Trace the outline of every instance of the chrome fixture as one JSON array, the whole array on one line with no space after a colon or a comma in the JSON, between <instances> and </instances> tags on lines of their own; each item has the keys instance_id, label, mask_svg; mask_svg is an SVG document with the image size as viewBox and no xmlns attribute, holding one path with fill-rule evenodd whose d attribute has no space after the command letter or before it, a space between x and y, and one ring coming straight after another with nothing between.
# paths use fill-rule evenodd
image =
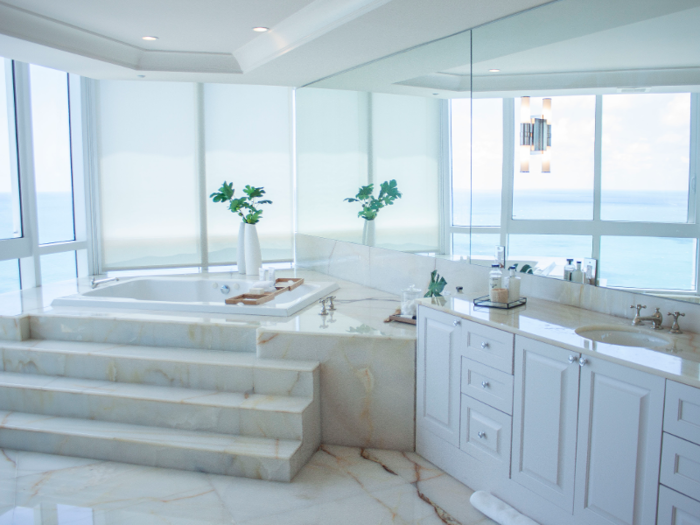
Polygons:
<instances>
[{"instance_id":1,"label":"chrome fixture","mask_svg":"<svg viewBox=\"0 0 700 525\"><path fill-rule=\"evenodd\" d=\"M480 439L482 439L486 438L486 433L482 431L479 431L478 434L477 434Z\"/></svg>"},{"instance_id":2,"label":"chrome fixture","mask_svg":"<svg viewBox=\"0 0 700 525\"><path fill-rule=\"evenodd\" d=\"M652 316L642 317L640 315L641 309L645 309L646 305L636 304L638 305L633 305L629 308L636 309L636 315L632 321L632 325L635 326L641 325L645 321L649 321L652 323L653 329L658 330L662 329L663 316L660 312L660 308L656 308L654 314L650 315Z\"/></svg>"},{"instance_id":3,"label":"chrome fixture","mask_svg":"<svg viewBox=\"0 0 700 525\"><path fill-rule=\"evenodd\" d=\"M579 360L579 366L582 367L588 364L588 359L582 356Z\"/></svg>"},{"instance_id":4,"label":"chrome fixture","mask_svg":"<svg viewBox=\"0 0 700 525\"><path fill-rule=\"evenodd\" d=\"M461 320L454 320L453 322L453 326L458 327L456 326L461 326Z\"/></svg>"},{"instance_id":5,"label":"chrome fixture","mask_svg":"<svg viewBox=\"0 0 700 525\"><path fill-rule=\"evenodd\" d=\"M222 294L226 294L230 293L230 288L229 286L224 284L224 285L221 286L220 290Z\"/></svg>"},{"instance_id":6,"label":"chrome fixture","mask_svg":"<svg viewBox=\"0 0 700 525\"><path fill-rule=\"evenodd\" d=\"M336 309L336 307L334 305L334 299L336 299L336 296L329 296L327 299L329 303L329 308L327 308L331 311L335 311Z\"/></svg>"},{"instance_id":7,"label":"chrome fixture","mask_svg":"<svg viewBox=\"0 0 700 525\"><path fill-rule=\"evenodd\" d=\"M490 383L487 381L482 381L481 385L483 386L481 387L485 389L490 386Z\"/></svg>"},{"instance_id":8,"label":"chrome fixture","mask_svg":"<svg viewBox=\"0 0 700 525\"><path fill-rule=\"evenodd\" d=\"M532 116L530 113L530 97L521 97L520 150L520 173L529 173L529 155L542 154L542 173L551 173L551 106L552 98L544 98L542 101L542 114L538 116Z\"/></svg>"},{"instance_id":9,"label":"chrome fixture","mask_svg":"<svg viewBox=\"0 0 700 525\"><path fill-rule=\"evenodd\" d=\"M94 289L101 284L114 281L118 281L120 280L116 277L111 277L113 278L107 278L99 280L96 280L94 277L91 281L91 288Z\"/></svg>"},{"instance_id":10,"label":"chrome fixture","mask_svg":"<svg viewBox=\"0 0 700 525\"><path fill-rule=\"evenodd\" d=\"M322 308L321 313L320 311L319 315L324 316L328 315L328 312L326 308L326 298L319 300L319 304L321 304Z\"/></svg>"},{"instance_id":11,"label":"chrome fixture","mask_svg":"<svg viewBox=\"0 0 700 525\"><path fill-rule=\"evenodd\" d=\"M674 320L671 328L668 332L676 334L681 334L683 333L680 329L678 322L679 315L680 316L685 316L685 314L676 311L675 313L668 313L669 316L673 316Z\"/></svg>"},{"instance_id":12,"label":"chrome fixture","mask_svg":"<svg viewBox=\"0 0 700 525\"><path fill-rule=\"evenodd\" d=\"M568 358L569 363L573 364L574 363L578 361L578 358L574 355L570 355Z\"/></svg>"},{"instance_id":13,"label":"chrome fixture","mask_svg":"<svg viewBox=\"0 0 700 525\"><path fill-rule=\"evenodd\" d=\"M481 346L482 349L485 349L489 347L489 343L487 342L482 342L480 346Z\"/></svg>"}]
</instances>

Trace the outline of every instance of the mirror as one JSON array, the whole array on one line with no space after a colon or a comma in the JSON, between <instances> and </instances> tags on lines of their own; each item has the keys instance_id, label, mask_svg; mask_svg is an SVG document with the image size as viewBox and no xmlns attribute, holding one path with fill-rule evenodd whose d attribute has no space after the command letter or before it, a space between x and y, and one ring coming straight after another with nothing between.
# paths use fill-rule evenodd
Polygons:
<instances>
[{"instance_id":1,"label":"mirror","mask_svg":"<svg viewBox=\"0 0 700 525\"><path fill-rule=\"evenodd\" d=\"M599 284L698 302L698 197L695 188L700 121L700 3L686 0L562 0L355 68L297 91L299 232L429 255L468 259L475 264L492 264L496 245L506 246L508 264L528 265L539 275L563 279L567 261L597 260ZM360 186L396 179L403 197L380 211L369 233L357 215L359 207L342 199L354 196Z\"/></svg>"}]
</instances>

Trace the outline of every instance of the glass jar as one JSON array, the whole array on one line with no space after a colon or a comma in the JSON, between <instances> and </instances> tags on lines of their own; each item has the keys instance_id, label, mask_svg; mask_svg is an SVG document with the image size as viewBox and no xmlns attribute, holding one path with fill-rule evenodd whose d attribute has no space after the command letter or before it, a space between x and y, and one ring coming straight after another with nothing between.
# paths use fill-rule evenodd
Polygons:
<instances>
[{"instance_id":1,"label":"glass jar","mask_svg":"<svg viewBox=\"0 0 700 525\"><path fill-rule=\"evenodd\" d=\"M423 290L417 289L413 283L410 287L402 292L401 311L401 315L413 317L416 316L417 310L417 302L420 298Z\"/></svg>"}]
</instances>

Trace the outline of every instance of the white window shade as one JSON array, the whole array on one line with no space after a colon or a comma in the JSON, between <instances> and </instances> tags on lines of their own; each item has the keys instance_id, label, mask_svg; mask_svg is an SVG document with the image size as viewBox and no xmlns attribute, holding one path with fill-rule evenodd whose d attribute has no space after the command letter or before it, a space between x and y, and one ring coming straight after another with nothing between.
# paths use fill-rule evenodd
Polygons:
<instances>
[{"instance_id":1,"label":"white window shade","mask_svg":"<svg viewBox=\"0 0 700 525\"><path fill-rule=\"evenodd\" d=\"M368 184L367 138L368 134L368 94L348 91L307 88L296 91L297 190L298 210L298 232L352 242L360 242L362 238L363 220L357 217L359 204L342 202L344 198L354 197L360 186Z\"/></svg>"},{"instance_id":2,"label":"white window shade","mask_svg":"<svg viewBox=\"0 0 700 525\"><path fill-rule=\"evenodd\" d=\"M101 223L101 244L103 269L200 265L199 235L198 186L195 158L196 145L195 94L193 84L156 82L100 81L97 88L98 98L99 176Z\"/></svg>"},{"instance_id":3,"label":"white window shade","mask_svg":"<svg viewBox=\"0 0 700 525\"><path fill-rule=\"evenodd\" d=\"M403 196L392 205L381 210L375 222L376 232L376 246L404 251L438 251L438 185L440 142L440 100L420 97L380 94L372 94L373 178L377 194L381 182L395 179Z\"/></svg>"},{"instance_id":4,"label":"white window shade","mask_svg":"<svg viewBox=\"0 0 700 525\"><path fill-rule=\"evenodd\" d=\"M263 257L266 261L291 260L293 243L291 153L291 94L289 88L279 87L207 84L204 88L207 209L209 264L237 263L237 237L241 219L221 203L213 203L207 196L219 189L224 181L234 183L235 197L243 196L243 188L247 185L265 188L267 198L274 203L262 206L263 216L257 226Z\"/></svg>"}]
</instances>

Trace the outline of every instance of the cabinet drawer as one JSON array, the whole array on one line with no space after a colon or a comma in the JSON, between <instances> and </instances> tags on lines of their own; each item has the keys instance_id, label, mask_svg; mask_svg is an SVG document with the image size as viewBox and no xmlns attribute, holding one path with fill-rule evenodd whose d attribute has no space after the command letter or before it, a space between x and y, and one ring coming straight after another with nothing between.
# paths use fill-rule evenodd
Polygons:
<instances>
[{"instance_id":1,"label":"cabinet drawer","mask_svg":"<svg viewBox=\"0 0 700 525\"><path fill-rule=\"evenodd\" d=\"M663 433L663 441L660 479L661 483L694 499L700 500L700 446L676 437L667 433Z\"/></svg>"},{"instance_id":2,"label":"cabinet drawer","mask_svg":"<svg viewBox=\"0 0 700 525\"><path fill-rule=\"evenodd\" d=\"M472 322L468 322L463 325L466 330L467 344L467 350L466 357L505 372L509 374L513 374L513 351L514 335L500 330L488 327Z\"/></svg>"},{"instance_id":3,"label":"cabinet drawer","mask_svg":"<svg viewBox=\"0 0 700 525\"><path fill-rule=\"evenodd\" d=\"M668 432L682 438L693 442L700 445L700 389L695 388L682 384L671 381L666 381L666 397L664 415L664 431Z\"/></svg>"},{"instance_id":4,"label":"cabinet drawer","mask_svg":"<svg viewBox=\"0 0 700 525\"><path fill-rule=\"evenodd\" d=\"M511 435L512 419L511 417L468 396L461 394L460 444L460 449L507 477L509 475L510 463Z\"/></svg>"},{"instance_id":5,"label":"cabinet drawer","mask_svg":"<svg viewBox=\"0 0 700 525\"><path fill-rule=\"evenodd\" d=\"M664 486L659 486L659 493L658 516L657 523L660 525L700 525L700 503L674 491Z\"/></svg>"},{"instance_id":6,"label":"cabinet drawer","mask_svg":"<svg viewBox=\"0 0 700 525\"><path fill-rule=\"evenodd\" d=\"M461 379L461 392L472 397L508 414L512 415L513 397L513 376L462 356Z\"/></svg>"}]
</instances>

